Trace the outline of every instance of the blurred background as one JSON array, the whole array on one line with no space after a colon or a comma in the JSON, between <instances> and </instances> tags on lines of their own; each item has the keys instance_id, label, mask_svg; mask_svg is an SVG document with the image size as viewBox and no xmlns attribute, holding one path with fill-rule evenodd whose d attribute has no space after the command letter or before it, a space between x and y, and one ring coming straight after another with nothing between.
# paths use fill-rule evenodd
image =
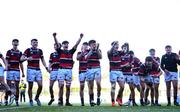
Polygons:
<instances>
[{"instance_id":1,"label":"blurred background","mask_svg":"<svg viewBox=\"0 0 180 112\"><path fill-rule=\"evenodd\" d=\"M48 63L50 53L54 51L53 46L54 40L53 42L52 32L57 32L58 41L68 40L70 43L70 48L73 46L79 37L80 33L84 33L84 37L82 41L89 41L91 39L95 39L100 45L103 55L103 59L101 60L102 72L102 99L104 103L109 103L110 101L109 65L107 57L107 52L110 48L111 41L119 40L121 46L125 42L130 43L130 49L134 51L136 56L144 63L144 59L148 54L148 50L152 48L156 49L157 56L161 57L165 52L164 47L168 44L172 45L173 51L177 53L180 49L179 47L180 39L180 0L18 0L14 1L8 0L0 1L0 51L5 55L7 50L12 48L11 41L15 38L20 40L19 48L23 53L26 48L30 47L30 40L36 37L39 41L39 47L43 50L46 61ZM71 102L80 102L79 94L78 67L78 62L76 61L73 70L73 76ZM49 75L42 66L44 86L41 98L45 103L50 100L48 89L49 83ZM164 77L161 75L160 94L160 102L163 102L166 94L165 89ZM123 100L127 101L127 97L130 93L127 86L124 93L125 99ZM56 97L57 95L58 87L56 82L54 86ZM87 87L85 90L85 97L88 103ZM137 100L139 100L139 93L136 91ZM76 51L80 50L82 42L81 43ZM76 52L73 59L76 60ZM35 91L38 86L34 86ZM24 63L25 69L27 64Z\"/></svg>"}]
</instances>

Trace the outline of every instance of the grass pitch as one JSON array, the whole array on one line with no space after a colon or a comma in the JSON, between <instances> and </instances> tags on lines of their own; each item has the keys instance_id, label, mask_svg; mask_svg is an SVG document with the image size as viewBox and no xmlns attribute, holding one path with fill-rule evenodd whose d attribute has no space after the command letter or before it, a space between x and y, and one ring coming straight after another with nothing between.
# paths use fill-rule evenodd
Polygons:
<instances>
[{"instance_id":1,"label":"grass pitch","mask_svg":"<svg viewBox=\"0 0 180 112\"><path fill-rule=\"evenodd\" d=\"M51 106L46 106L44 103L44 105L40 107L36 106L31 107L27 105L22 105L18 107L14 106L0 106L0 111L5 112L180 112L180 105L179 107L175 106L169 106L171 107L163 106L159 107L153 106L143 106L133 107L132 106L126 107L127 106L118 107L120 106L112 107L108 105L96 106L95 107L85 106L84 107L76 105L72 107L68 107L64 106L63 107L59 107L55 105Z\"/></svg>"}]
</instances>

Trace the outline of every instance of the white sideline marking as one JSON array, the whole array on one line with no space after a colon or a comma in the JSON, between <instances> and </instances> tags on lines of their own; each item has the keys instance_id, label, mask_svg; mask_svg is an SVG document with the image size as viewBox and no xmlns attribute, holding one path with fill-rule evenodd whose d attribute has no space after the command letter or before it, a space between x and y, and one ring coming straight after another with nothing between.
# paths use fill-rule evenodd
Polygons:
<instances>
[{"instance_id":1,"label":"white sideline marking","mask_svg":"<svg viewBox=\"0 0 180 112\"><path fill-rule=\"evenodd\" d=\"M30 108L30 106L28 107L29 106L25 107L12 107L4 108L0 109L0 111L11 110L17 109Z\"/></svg>"}]
</instances>

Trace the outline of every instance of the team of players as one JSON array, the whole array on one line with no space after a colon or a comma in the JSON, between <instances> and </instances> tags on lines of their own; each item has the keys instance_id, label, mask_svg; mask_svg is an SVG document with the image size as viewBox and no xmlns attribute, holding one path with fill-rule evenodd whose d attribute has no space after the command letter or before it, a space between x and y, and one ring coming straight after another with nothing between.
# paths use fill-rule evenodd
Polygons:
<instances>
[{"instance_id":1,"label":"team of players","mask_svg":"<svg viewBox=\"0 0 180 112\"><path fill-rule=\"evenodd\" d=\"M176 53L172 53L169 45L165 47L166 54L162 56L161 63L160 62L160 58L155 56L155 49L149 49L150 56L146 57L145 63L141 63L141 62L136 56L135 58L134 52L129 50L129 45L130 44L126 43L121 46L121 50L119 50L119 45L118 41L111 42L111 49L107 53L108 58L110 66L110 70L111 96L112 106L115 106L115 101L121 106L124 105L122 101L124 88L126 82L129 86L130 91L129 100L126 105L130 105L132 103L133 106L137 106L135 99L135 87L140 93L140 102L141 106L148 105L150 102L148 99L149 91L150 89L151 93L151 105L161 106L158 101L159 95L158 91L160 79L160 75L164 72L165 79L167 90L167 94L168 106L172 105L171 104L171 98L170 94L171 86L171 81L174 89L174 105L179 105L177 101L177 87L178 83L177 64L180 64L180 58ZM15 97L16 105L19 106L18 100L19 98L19 92L20 70L21 68L22 76L24 78L24 69L22 63L26 60L28 64L27 69L28 93L29 97L30 106L33 106L33 95L32 97L33 82L37 82L38 86L37 93L34 100L36 101L38 106L41 106L41 103L39 99L42 89L42 76L40 66L40 60L42 61L43 65L50 74L50 79L49 90L51 99L47 105L51 105L54 101L53 85L55 81L58 81L59 89L59 94L58 105L63 106L63 102L64 84L66 88L66 106L71 106L73 105L69 102L72 77L72 70L74 63L73 56L84 35L80 33L80 37L74 46L70 50L68 49L69 41L63 41L61 45L58 41L56 37L57 33L53 33L53 37L55 42L54 46L55 52L51 53L49 61L49 67L45 62L42 50L38 48L38 39L32 39L31 42L32 47L27 49L26 49L24 53L18 50L19 41L15 38L12 42L13 48L7 51L6 60L3 57L1 53L0 57L6 66L5 70L7 70L7 77L6 75L7 84L4 82L3 69L1 64L0 70L1 74L0 79L1 83L5 86L6 90L5 101L5 105L8 105L8 96L12 99ZM81 49L77 54L77 59L79 62L79 73L80 91L80 95L81 105L84 106L84 92L85 81L89 82L88 83L89 95L89 100L90 106L101 105L101 98L100 100L101 93L101 71L100 60L102 56L101 50L99 48L99 44L95 40L91 40L88 42L83 42ZM96 82L97 88L97 103L94 102L94 81ZM116 82L118 83L119 89L116 100L115 100ZM15 85L16 90L13 97L13 92L11 89L12 85Z\"/></svg>"}]
</instances>

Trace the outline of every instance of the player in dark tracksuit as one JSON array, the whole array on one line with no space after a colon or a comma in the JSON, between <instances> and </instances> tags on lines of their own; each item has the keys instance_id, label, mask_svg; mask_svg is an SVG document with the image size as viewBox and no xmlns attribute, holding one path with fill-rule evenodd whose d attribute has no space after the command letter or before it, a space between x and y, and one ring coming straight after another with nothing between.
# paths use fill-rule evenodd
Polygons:
<instances>
[{"instance_id":1,"label":"player in dark tracksuit","mask_svg":"<svg viewBox=\"0 0 180 112\"><path fill-rule=\"evenodd\" d=\"M171 93L170 95L171 89L171 82L173 85L174 101L174 105L179 106L179 103L177 101L177 95L178 79L178 75L177 70L178 72L177 65L180 65L180 60L177 54L172 52L172 47L169 45L168 44L165 48L166 52L167 53L163 55L161 59L161 68L164 72L165 79L166 85L167 100L168 102L167 106L171 106Z\"/></svg>"}]
</instances>

